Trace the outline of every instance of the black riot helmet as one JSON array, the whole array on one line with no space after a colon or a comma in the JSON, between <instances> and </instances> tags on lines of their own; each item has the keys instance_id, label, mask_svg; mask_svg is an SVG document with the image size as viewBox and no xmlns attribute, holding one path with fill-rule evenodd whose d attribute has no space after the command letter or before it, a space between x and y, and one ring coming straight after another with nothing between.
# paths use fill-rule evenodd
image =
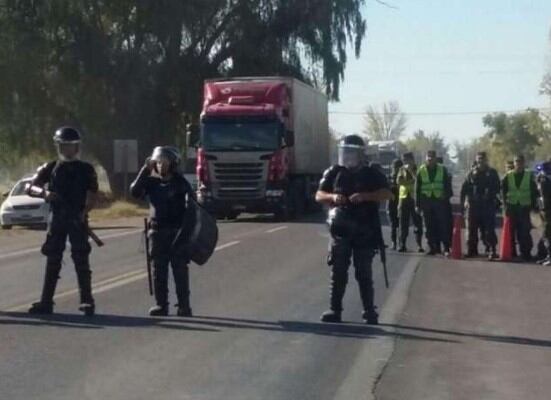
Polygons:
<instances>
[{"instance_id":1,"label":"black riot helmet","mask_svg":"<svg viewBox=\"0 0 551 400\"><path fill-rule=\"evenodd\" d=\"M156 164L155 169L161 176L165 176L169 173L175 173L181 162L181 156L179 151L175 147L169 146L158 146L154 148L154 149L150 158ZM164 164L167 166L163 168L159 168L159 166Z\"/></svg>"},{"instance_id":2,"label":"black riot helmet","mask_svg":"<svg viewBox=\"0 0 551 400\"><path fill-rule=\"evenodd\" d=\"M78 159L80 154L81 134L76 128L68 126L64 126L57 129L54 134L53 139L56 146L58 154L61 160L68 161L72 161Z\"/></svg>"},{"instance_id":3,"label":"black riot helmet","mask_svg":"<svg viewBox=\"0 0 551 400\"><path fill-rule=\"evenodd\" d=\"M342 138L338 145L338 164L346 168L351 169L356 169L362 166L365 158L365 142L360 136L356 135L347 135Z\"/></svg>"}]
</instances>

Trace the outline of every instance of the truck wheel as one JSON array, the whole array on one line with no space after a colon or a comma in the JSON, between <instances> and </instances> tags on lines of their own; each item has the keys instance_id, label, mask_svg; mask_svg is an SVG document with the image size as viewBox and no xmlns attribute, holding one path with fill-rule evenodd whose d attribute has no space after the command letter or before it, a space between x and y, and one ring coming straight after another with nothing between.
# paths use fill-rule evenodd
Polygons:
<instances>
[{"instance_id":1,"label":"truck wheel","mask_svg":"<svg viewBox=\"0 0 551 400\"><path fill-rule=\"evenodd\" d=\"M1 225L1 229L4 230L10 230L12 229L12 225Z\"/></svg>"}]
</instances>

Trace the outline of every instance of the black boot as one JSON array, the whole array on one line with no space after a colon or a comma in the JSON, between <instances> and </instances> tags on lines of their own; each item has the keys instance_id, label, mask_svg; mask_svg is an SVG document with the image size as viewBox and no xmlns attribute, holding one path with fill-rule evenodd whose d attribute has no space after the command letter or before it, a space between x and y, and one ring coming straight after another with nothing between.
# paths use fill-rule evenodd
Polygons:
<instances>
[{"instance_id":1,"label":"black boot","mask_svg":"<svg viewBox=\"0 0 551 400\"><path fill-rule=\"evenodd\" d=\"M418 251L420 253L424 253L425 251L422 244L422 235L416 235L416 241L418 248L417 252Z\"/></svg>"},{"instance_id":2,"label":"black boot","mask_svg":"<svg viewBox=\"0 0 551 400\"><path fill-rule=\"evenodd\" d=\"M372 310L367 310L363 312L362 319L363 317L364 322L370 325L378 325L379 321L378 320L378 313L374 310L376 309L370 309Z\"/></svg>"},{"instance_id":3,"label":"black boot","mask_svg":"<svg viewBox=\"0 0 551 400\"><path fill-rule=\"evenodd\" d=\"M87 316L93 316L95 313L95 302L92 294L91 277L91 273L89 264L84 263L79 265L75 266L79 288L80 296L80 303L79 310L83 312Z\"/></svg>"},{"instance_id":4,"label":"black boot","mask_svg":"<svg viewBox=\"0 0 551 400\"><path fill-rule=\"evenodd\" d=\"M164 316L168 315L169 306L168 299L168 263L160 262L154 259L153 266L153 276L154 294L156 302L156 306L150 308L149 313L152 316Z\"/></svg>"},{"instance_id":5,"label":"black boot","mask_svg":"<svg viewBox=\"0 0 551 400\"><path fill-rule=\"evenodd\" d=\"M491 261L495 261L499 259L499 257L498 255L495 247L491 247L489 248L489 252L488 259Z\"/></svg>"},{"instance_id":6,"label":"black boot","mask_svg":"<svg viewBox=\"0 0 551 400\"><path fill-rule=\"evenodd\" d=\"M152 316L168 316L168 305L163 307L163 306L156 305L156 306L151 307L149 310L149 315Z\"/></svg>"},{"instance_id":7,"label":"black boot","mask_svg":"<svg viewBox=\"0 0 551 400\"><path fill-rule=\"evenodd\" d=\"M28 311L29 314L44 315L52 314L53 312L53 303L48 303L36 302L31 305L31 306Z\"/></svg>"},{"instance_id":8,"label":"black boot","mask_svg":"<svg viewBox=\"0 0 551 400\"><path fill-rule=\"evenodd\" d=\"M40 302L33 303L28 312L32 314L53 314L53 299L59 277L59 273L61 269L61 263L59 262L54 263L50 261L47 262L41 298Z\"/></svg>"},{"instance_id":9,"label":"black boot","mask_svg":"<svg viewBox=\"0 0 551 400\"><path fill-rule=\"evenodd\" d=\"M183 317L192 317L192 310L190 306L189 274L189 269L188 265L184 264L176 265L173 264L173 274L175 283L176 293L178 301L177 308L177 315Z\"/></svg>"},{"instance_id":10,"label":"black boot","mask_svg":"<svg viewBox=\"0 0 551 400\"><path fill-rule=\"evenodd\" d=\"M95 306L92 302L92 304L88 303L81 303L79 307L79 311L83 312L85 316L91 316L95 315Z\"/></svg>"},{"instance_id":11,"label":"black boot","mask_svg":"<svg viewBox=\"0 0 551 400\"><path fill-rule=\"evenodd\" d=\"M341 323L342 321L341 315L341 311L328 310L323 313L320 318L322 322L331 323Z\"/></svg>"}]
</instances>

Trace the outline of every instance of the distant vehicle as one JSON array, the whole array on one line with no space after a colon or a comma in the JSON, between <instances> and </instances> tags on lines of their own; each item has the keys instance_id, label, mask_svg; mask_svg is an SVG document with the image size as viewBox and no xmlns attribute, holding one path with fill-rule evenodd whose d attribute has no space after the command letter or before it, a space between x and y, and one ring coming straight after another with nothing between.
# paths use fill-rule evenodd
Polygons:
<instances>
[{"instance_id":1,"label":"distant vehicle","mask_svg":"<svg viewBox=\"0 0 551 400\"><path fill-rule=\"evenodd\" d=\"M389 141L370 141L367 147L366 154L370 162L380 164L386 176L390 176L391 172L392 164L394 160L400 157L400 151L399 142L395 140L391 140Z\"/></svg>"},{"instance_id":2,"label":"distant vehicle","mask_svg":"<svg viewBox=\"0 0 551 400\"><path fill-rule=\"evenodd\" d=\"M271 213L281 220L298 215L307 208L315 206L314 197L318 182L324 170L329 164L329 141L327 97L319 91L295 79L282 77L259 77L255 78L236 78L224 80L206 80L204 87L204 103L201 116L200 137L197 143L197 178L199 202L220 217L233 219L242 212L259 213Z\"/></svg>"},{"instance_id":3,"label":"distant vehicle","mask_svg":"<svg viewBox=\"0 0 551 400\"><path fill-rule=\"evenodd\" d=\"M42 199L28 196L25 192L25 186L31 182L31 178L25 178L17 182L11 190L3 195L5 199L0 208L0 225L2 229L11 229L14 225L23 226L37 226L41 228L46 228L48 219L49 209L49 204Z\"/></svg>"}]
</instances>

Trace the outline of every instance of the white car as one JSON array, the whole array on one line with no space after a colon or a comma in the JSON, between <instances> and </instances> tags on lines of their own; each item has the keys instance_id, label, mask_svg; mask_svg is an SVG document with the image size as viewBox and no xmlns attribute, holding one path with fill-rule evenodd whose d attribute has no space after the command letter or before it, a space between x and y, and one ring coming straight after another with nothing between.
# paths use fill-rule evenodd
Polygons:
<instances>
[{"instance_id":1,"label":"white car","mask_svg":"<svg viewBox=\"0 0 551 400\"><path fill-rule=\"evenodd\" d=\"M10 192L4 194L5 199L0 208L0 224L2 229L11 229L13 225L32 226L39 226L43 228L47 226L49 210L49 204L42 199L28 196L25 192L25 187L32 179L23 179L16 183Z\"/></svg>"}]
</instances>

